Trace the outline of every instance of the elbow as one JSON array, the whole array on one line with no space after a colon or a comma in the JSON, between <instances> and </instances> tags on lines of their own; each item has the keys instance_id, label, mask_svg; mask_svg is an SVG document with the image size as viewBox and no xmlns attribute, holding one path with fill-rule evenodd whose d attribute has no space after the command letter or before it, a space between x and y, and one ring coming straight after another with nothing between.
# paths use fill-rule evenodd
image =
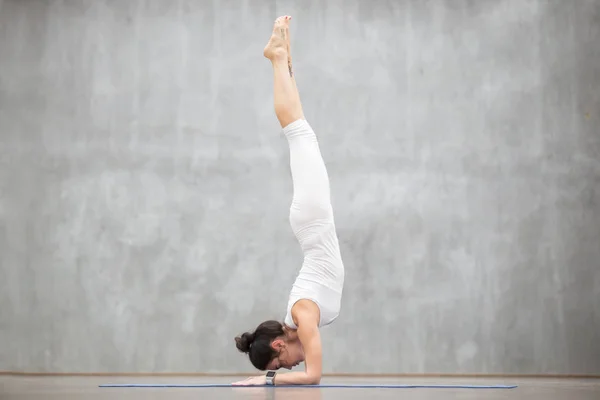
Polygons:
<instances>
[{"instance_id":1,"label":"elbow","mask_svg":"<svg viewBox=\"0 0 600 400\"><path fill-rule=\"evenodd\" d=\"M319 385L321 380L321 375L308 375L306 381L308 385Z\"/></svg>"}]
</instances>

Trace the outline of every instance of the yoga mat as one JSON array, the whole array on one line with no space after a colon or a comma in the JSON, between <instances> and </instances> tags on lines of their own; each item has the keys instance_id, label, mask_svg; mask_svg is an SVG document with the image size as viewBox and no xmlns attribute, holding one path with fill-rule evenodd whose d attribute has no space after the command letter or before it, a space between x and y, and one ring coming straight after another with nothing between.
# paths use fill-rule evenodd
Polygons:
<instances>
[{"instance_id":1,"label":"yoga mat","mask_svg":"<svg viewBox=\"0 0 600 400\"><path fill-rule=\"evenodd\" d=\"M289 387L298 388L386 388L390 389L411 388L435 388L458 389L512 389L518 387L515 385L437 385L415 384L333 384L311 385L279 385L275 386L265 385L246 385L218 384L137 384L105 384L98 386L102 388L129 388L133 387L138 388L256 388L260 387L277 388Z\"/></svg>"}]
</instances>

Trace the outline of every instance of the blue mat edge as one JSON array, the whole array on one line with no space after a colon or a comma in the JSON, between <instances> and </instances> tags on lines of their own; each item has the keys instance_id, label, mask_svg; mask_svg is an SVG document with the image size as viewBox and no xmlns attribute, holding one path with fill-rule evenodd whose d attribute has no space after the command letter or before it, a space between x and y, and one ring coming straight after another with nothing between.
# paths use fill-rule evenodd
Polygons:
<instances>
[{"instance_id":1,"label":"blue mat edge","mask_svg":"<svg viewBox=\"0 0 600 400\"><path fill-rule=\"evenodd\" d=\"M334 384L312 385L279 385L275 386L265 385L243 385L221 384L101 384L99 388L191 388L266 388L343 388L386 388L390 389L397 388L428 388L473 389L513 389L519 387L516 385L436 385L414 384Z\"/></svg>"}]
</instances>

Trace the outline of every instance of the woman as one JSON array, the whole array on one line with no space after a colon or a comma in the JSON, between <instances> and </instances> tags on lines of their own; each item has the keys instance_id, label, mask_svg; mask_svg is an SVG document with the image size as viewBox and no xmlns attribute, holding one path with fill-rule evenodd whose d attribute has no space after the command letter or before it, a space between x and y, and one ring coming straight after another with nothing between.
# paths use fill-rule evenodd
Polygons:
<instances>
[{"instance_id":1,"label":"woman","mask_svg":"<svg viewBox=\"0 0 600 400\"><path fill-rule=\"evenodd\" d=\"M290 54L289 27L291 17L286 16L276 19L271 37L263 53L272 63L274 75L274 100L275 112L288 142L290 153L290 165L294 191L289 217L290 223L304 254L303 265L291 290L284 322L266 321L259 325L253 333L247 332L235 338L237 349L249 354L250 361L258 370L269 370L267 374L233 383L237 385L286 385L319 384L322 372L322 354L319 328L333 322L339 314L344 278L344 266L341 258L330 199L329 179L314 132L304 117L299 95L293 74ZM283 368L289 369L305 361L305 371L276 374L276 370Z\"/></svg>"}]
</instances>

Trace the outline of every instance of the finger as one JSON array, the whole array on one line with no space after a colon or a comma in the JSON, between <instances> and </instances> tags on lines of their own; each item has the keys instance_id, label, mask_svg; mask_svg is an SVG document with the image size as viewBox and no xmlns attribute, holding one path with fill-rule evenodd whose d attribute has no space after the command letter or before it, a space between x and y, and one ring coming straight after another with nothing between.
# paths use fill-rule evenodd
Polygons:
<instances>
[{"instance_id":1,"label":"finger","mask_svg":"<svg viewBox=\"0 0 600 400\"><path fill-rule=\"evenodd\" d=\"M250 378L247 378L241 381L234 382L233 385L241 385L246 384L250 379L251 381L252 377L248 377Z\"/></svg>"}]
</instances>

